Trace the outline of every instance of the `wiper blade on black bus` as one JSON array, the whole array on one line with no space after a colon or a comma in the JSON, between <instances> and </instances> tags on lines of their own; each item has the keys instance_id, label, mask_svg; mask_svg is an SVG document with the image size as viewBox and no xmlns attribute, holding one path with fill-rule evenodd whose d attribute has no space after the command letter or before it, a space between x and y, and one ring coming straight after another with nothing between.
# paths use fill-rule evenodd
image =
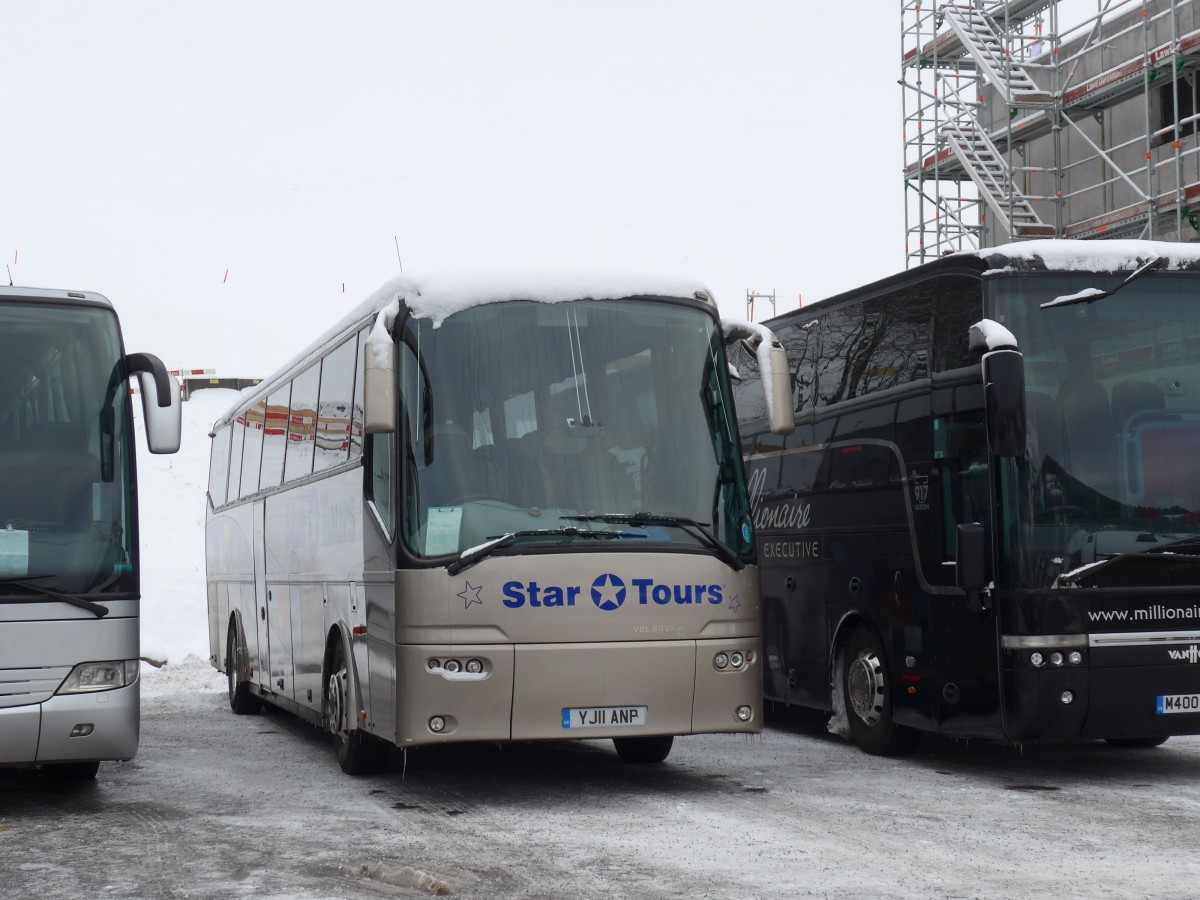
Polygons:
<instances>
[{"instance_id":1,"label":"wiper blade on black bus","mask_svg":"<svg viewBox=\"0 0 1200 900\"><path fill-rule=\"evenodd\" d=\"M0 585L11 585L26 589L40 595L44 598L33 602L60 601L90 611L99 618L108 614L109 609L102 605L65 593L33 583L34 579L54 577L50 575L35 575L31 576L5 577L0 578ZM8 604L32 602L25 598L0 599L0 603Z\"/></svg>"},{"instance_id":2,"label":"wiper blade on black bus","mask_svg":"<svg viewBox=\"0 0 1200 900\"><path fill-rule=\"evenodd\" d=\"M540 537L556 537L563 536L587 539L604 539L642 537L641 535L633 535L623 532L589 530L569 526L553 529L536 529L511 532L496 537L483 544L465 551L455 560L447 566L447 572L451 575L455 575L470 566L492 554L496 550L511 545L521 538Z\"/></svg>"},{"instance_id":3,"label":"wiper blade on black bus","mask_svg":"<svg viewBox=\"0 0 1200 900\"><path fill-rule=\"evenodd\" d=\"M599 521L631 525L635 527L647 527L657 525L680 528L690 533L700 536L708 547L716 552L719 557L738 572L746 565L735 552L719 540L709 529L709 523L702 523L687 517L638 512L630 514L596 514L569 516L562 517L569 520L590 521Z\"/></svg>"},{"instance_id":4,"label":"wiper blade on black bus","mask_svg":"<svg viewBox=\"0 0 1200 900\"><path fill-rule=\"evenodd\" d=\"M1162 257L1155 256L1142 265L1128 276L1118 285L1111 290L1104 290L1096 288L1087 288L1074 294L1057 297L1050 301L1040 304L1039 308L1046 309L1091 302L1110 296L1128 285L1149 271L1159 268L1166 260Z\"/></svg>"}]
</instances>

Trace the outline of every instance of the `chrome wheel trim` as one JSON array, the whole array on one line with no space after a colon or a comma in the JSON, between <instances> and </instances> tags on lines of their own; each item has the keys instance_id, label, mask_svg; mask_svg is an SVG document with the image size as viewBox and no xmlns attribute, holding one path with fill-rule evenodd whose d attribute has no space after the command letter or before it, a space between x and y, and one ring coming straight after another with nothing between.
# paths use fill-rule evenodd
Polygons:
<instances>
[{"instance_id":1,"label":"chrome wheel trim","mask_svg":"<svg viewBox=\"0 0 1200 900\"><path fill-rule=\"evenodd\" d=\"M327 705L327 718L330 732L344 742L348 739L348 730L346 696L346 686L347 670L343 667L330 675L327 687L326 697Z\"/></svg>"},{"instance_id":2,"label":"chrome wheel trim","mask_svg":"<svg viewBox=\"0 0 1200 900\"><path fill-rule=\"evenodd\" d=\"M847 673L847 696L854 714L866 725L873 727L880 721L883 715L886 692L882 662L875 654L868 650L864 650L850 663Z\"/></svg>"}]
</instances>

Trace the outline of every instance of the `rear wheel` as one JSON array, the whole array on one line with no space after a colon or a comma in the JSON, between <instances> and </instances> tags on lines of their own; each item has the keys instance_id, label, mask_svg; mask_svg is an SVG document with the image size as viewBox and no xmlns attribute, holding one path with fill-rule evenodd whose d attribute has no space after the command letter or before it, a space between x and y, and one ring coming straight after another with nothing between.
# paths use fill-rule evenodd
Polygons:
<instances>
[{"instance_id":1,"label":"rear wheel","mask_svg":"<svg viewBox=\"0 0 1200 900\"><path fill-rule=\"evenodd\" d=\"M673 735L629 738L614 738L613 743L620 759L625 763L640 764L650 764L663 762L669 754L673 745Z\"/></svg>"},{"instance_id":2,"label":"rear wheel","mask_svg":"<svg viewBox=\"0 0 1200 900\"><path fill-rule=\"evenodd\" d=\"M236 624L231 622L228 630L226 665L228 698L231 710L240 715L256 713L261 709L261 700L250 692L250 681L241 679L246 665L238 638Z\"/></svg>"},{"instance_id":3,"label":"rear wheel","mask_svg":"<svg viewBox=\"0 0 1200 900\"><path fill-rule=\"evenodd\" d=\"M893 701L884 651L875 633L863 626L853 632L847 645L840 679L852 741L867 753L875 755L895 755L911 751L919 741L920 733L912 729L896 725L893 716Z\"/></svg>"},{"instance_id":4,"label":"rear wheel","mask_svg":"<svg viewBox=\"0 0 1200 900\"><path fill-rule=\"evenodd\" d=\"M345 773L354 776L370 774L382 768L387 761L389 746L354 726L353 711L350 705L350 678L344 650L339 639L332 651L324 698L326 728L334 735L339 765Z\"/></svg>"},{"instance_id":5,"label":"rear wheel","mask_svg":"<svg viewBox=\"0 0 1200 900\"><path fill-rule=\"evenodd\" d=\"M1162 737L1124 738L1111 738L1106 740L1111 746L1119 748L1150 748L1159 746L1166 742L1169 737Z\"/></svg>"}]
</instances>

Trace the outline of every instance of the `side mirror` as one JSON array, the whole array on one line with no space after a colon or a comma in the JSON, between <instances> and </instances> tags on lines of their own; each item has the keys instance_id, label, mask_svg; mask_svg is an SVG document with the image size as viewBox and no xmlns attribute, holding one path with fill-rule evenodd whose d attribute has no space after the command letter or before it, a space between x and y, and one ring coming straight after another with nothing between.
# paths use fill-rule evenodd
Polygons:
<instances>
[{"instance_id":1,"label":"side mirror","mask_svg":"<svg viewBox=\"0 0 1200 900\"><path fill-rule=\"evenodd\" d=\"M986 532L983 525L976 523L962 523L956 527L956 585L966 593L969 605L976 610L982 610L985 606L980 595L987 585L987 574L986 570L987 554Z\"/></svg>"},{"instance_id":2,"label":"side mirror","mask_svg":"<svg viewBox=\"0 0 1200 900\"><path fill-rule=\"evenodd\" d=\"M1006 348L985 354L982 361L986 409L987 435L991 451L995 457L1019 458L1025 455L1026 432L1025 389L1022 353Z\"/></svg>"},{"instance_id":3,"label":"side mirror","mask_svg":"<svg viewBox=\"0 0 1200 900\"><path fill-rule=\"evenodd\" d=\"M768 394L769 428L772 433L782 435L791 434L795 429L794 412L792 402L792 382L790 369L785 350L777 338L771 335L769 348L770 372L771 377L769 383L764 378L764 389Z\"/></svg>"},{"instance_id":4,"label":"side mirror","mask_svg":"<svg viewBox=\"0 0 1200 900\"><path fill-rule=\"evenodd\" d=\"M373 327L364 344L364 430L366 434L393 433L397 429L395 387L395 345L391 337L390 326L396 314L395 309L390 307L381 310Z\"/></svg>"},{"instance_id":5,"label":"side mirror","mask_svg":"<svg viewBox=\"0 0 1200 900\"><path fill-rule=\"evenodd\" d=\"M762 375L762 383L766 398L770 431L775 434L784 435L792 433L795 429L792 395L791 373L784 348L770 329L758 324L738 320L722 319L722 327L726 345L742 339L755 352Z\"/></svg>"},{"instance_id":6,"label":"side mirror","mask_svg":"<svg viewBox=\"0 0 1200 900\"><path fill-rule=\"evenodd\" d=\"M170 454L178 451L181 443L181 397L179 384L155 355L144 353L134 353L126 355L126 365L129 375L138 377L148 449L155 454Z\"/></svg>"}]
</instances>

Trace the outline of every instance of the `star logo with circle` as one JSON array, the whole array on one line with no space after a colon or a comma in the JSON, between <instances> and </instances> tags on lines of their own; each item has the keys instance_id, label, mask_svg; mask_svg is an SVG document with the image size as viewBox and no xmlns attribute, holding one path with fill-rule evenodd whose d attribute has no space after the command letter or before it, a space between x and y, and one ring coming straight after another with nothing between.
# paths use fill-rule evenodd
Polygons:
<instances>
[{"instance_id":1,"label":"star logo with circle","mask_svg":"<svg viewBox=\"0 0 1200 900\"><path fill-rule=\"evenodd\" d=\"M617 609L625 602L626 590L624 583L620 578L612 574L605 574L596 578L591 588L591 597L594 604L601 610L610 611Z\"/></svg>"}]
</instances>

